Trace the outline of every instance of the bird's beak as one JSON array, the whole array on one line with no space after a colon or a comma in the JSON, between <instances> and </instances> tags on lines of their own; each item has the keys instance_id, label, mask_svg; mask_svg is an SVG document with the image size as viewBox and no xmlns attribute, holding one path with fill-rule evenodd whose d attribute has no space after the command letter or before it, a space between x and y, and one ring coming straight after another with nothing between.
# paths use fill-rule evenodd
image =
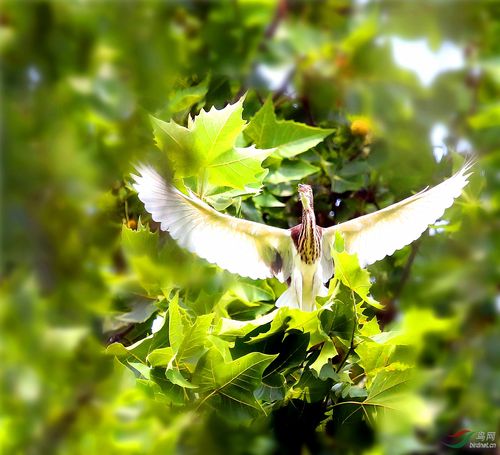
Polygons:
<instances>
[{"instance_id":1,"label":"bird's beak","mask_svg":"<svg viewBox=\"0 0 500 455\"><path fill-rule=\"evenodd\" d=\"M300 200L304 209L308 209L310 206L310 202L305 190L305 188L301 185L299 183L298 189Z\"/></svg>"}]
</instances>

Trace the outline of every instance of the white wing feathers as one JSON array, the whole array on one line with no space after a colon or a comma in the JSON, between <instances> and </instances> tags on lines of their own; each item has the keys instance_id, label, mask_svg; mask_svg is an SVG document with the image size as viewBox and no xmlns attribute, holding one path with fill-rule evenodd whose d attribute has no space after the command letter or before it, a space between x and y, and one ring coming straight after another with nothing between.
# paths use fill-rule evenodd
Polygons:
<instances>
[{"instance_id":1,"label":"white wing feathers","mask_svg":"<svg viewBox=\"0 0 500 455\"><path fill-rule=\"evenodd\" d=\"M461 193L468 181L469 171L473 164L469 161L460 171L444 182L431 189L425 190L406 199L376 212L324 229L323 233L330 247L334 239L335 231L339 231L343 234L346 251L357 254L362 267L373 263L409 244L421 236L428 226L436 221Z\"/></svg>"},{"instance_id":2,"label":"white wing feathers","mask_svg":"<svg viewBox=\"0 0 500 455\"><path fill-rule=\"evenodd\" d=\"M231 272L254 279L262 279L274 276L285 282L290 276L292 264L292 241L289 231L229 216L216 211L192 193L188 196L169 184L150 166L142 165L137 168L139 175L133 175L135 182L133 186L146 209L155 221L161 223L161 229L168 232L181 246L203 258Z\"/></svg>"}]
</instances>

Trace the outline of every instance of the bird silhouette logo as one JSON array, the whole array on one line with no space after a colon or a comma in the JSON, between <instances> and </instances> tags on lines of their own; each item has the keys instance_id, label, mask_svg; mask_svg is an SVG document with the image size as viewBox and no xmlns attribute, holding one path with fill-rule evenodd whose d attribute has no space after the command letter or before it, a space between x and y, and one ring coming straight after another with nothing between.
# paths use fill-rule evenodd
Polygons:
<instances>
[{"instance_id":1,"label":"bird silhouette logo","mask_svg":"<svg viewBox=\"0 0 500 455\"><path fill-rule=\"evenodd\" d=\"M443 444L451 448L461 448L465 446L470 440L475 433L473 431L466 429L462 429L455 433L447 436L447 439L450 439L449 443L443 441Z\"/></svg>"}]
</instances>

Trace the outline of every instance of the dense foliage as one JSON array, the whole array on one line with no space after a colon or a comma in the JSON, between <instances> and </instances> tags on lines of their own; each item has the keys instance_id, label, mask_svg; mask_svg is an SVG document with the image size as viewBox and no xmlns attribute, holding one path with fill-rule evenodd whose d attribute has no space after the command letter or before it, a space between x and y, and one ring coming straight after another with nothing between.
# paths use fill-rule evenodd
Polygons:
<instances>
[{"instance_id":1,"label":"dense foliage","mask_svg":"<svg viewBox=\"0 0 500 455\"><path fill-rule=\"evenodd\" d=\"M0 448L13 453L301 453L349 452L396 453L440 449L446 436L462 429L495 432L498 421L499 348L498 311L500 201L499 170L500 8L491 2L466 2L458 9L450 2L313 2L251 0L234 2L137 3L89 2L7 2L0 15L0 50L3 62L2 264ZM218 210L275 226L290 227L301 217L295 186L301 181L313 184L318 224L326 226L384 207L446 177L463 162L462 152L473 150L479 159L472 181L459 201L417 242L364 271L337 238L333 251L336 267L328 294L312 314L286 308L275 310L273 303L285 287L276 280L254 281L233 276L180 249L146 214L129 182L134 163L151 162L181 188L190 187ZM425 40L434 51L446 44L464 49L463 65L426 81L394 62L394 40ZM440 145L432 137L437 127L446 129Z\"/></svg>"}]
</instances>

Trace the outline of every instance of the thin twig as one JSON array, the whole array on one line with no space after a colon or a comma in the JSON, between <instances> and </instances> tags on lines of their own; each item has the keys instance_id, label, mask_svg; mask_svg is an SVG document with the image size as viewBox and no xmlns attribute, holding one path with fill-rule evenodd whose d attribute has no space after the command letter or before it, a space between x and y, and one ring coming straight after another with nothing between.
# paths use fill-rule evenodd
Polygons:
<instances>
[{"instance_id":1,"label":"thin twig","mask_svg":"<svg viewBox=\"0 0 500 455\"><path fill-rule=\"evenodd\" d=\"M405 265L399 284L393 297L392 301L395 301L401 294L405 285L409 278L412 266L417 255L421 241L420 239L411 244L411 252L409 257Z\"/></svg>"},{"instance_id":2,"label":"thin twig","mask_svg":"<svg viewBox=\"0 0 500 455\"><path fill-rule=\"evenodd\" d=\"M277 7L275 14L272 21L267 28L264 35L267 40L273 37L280 23L285 17L287 13L288 7L287 0L280 0ZM261 47L263 44L261 42Z\"/></svg>"},{"instance_id":3,"label":"thin twig","mask_svg":"<svg viewBox=\"0 0 500 455\"><path fill-rule=\"evenodd\" d=\"M349 356L352 352L354 349L354 341L356 329L358 325L358 320L356 308L356 300L354 294L354 293L351 288L352 302L353 300L354 317L355 319L352 332L350 346L343 359L337 368L336 373L339 373L342 368L345 364Z\"/></svg>"}]
</instances>

